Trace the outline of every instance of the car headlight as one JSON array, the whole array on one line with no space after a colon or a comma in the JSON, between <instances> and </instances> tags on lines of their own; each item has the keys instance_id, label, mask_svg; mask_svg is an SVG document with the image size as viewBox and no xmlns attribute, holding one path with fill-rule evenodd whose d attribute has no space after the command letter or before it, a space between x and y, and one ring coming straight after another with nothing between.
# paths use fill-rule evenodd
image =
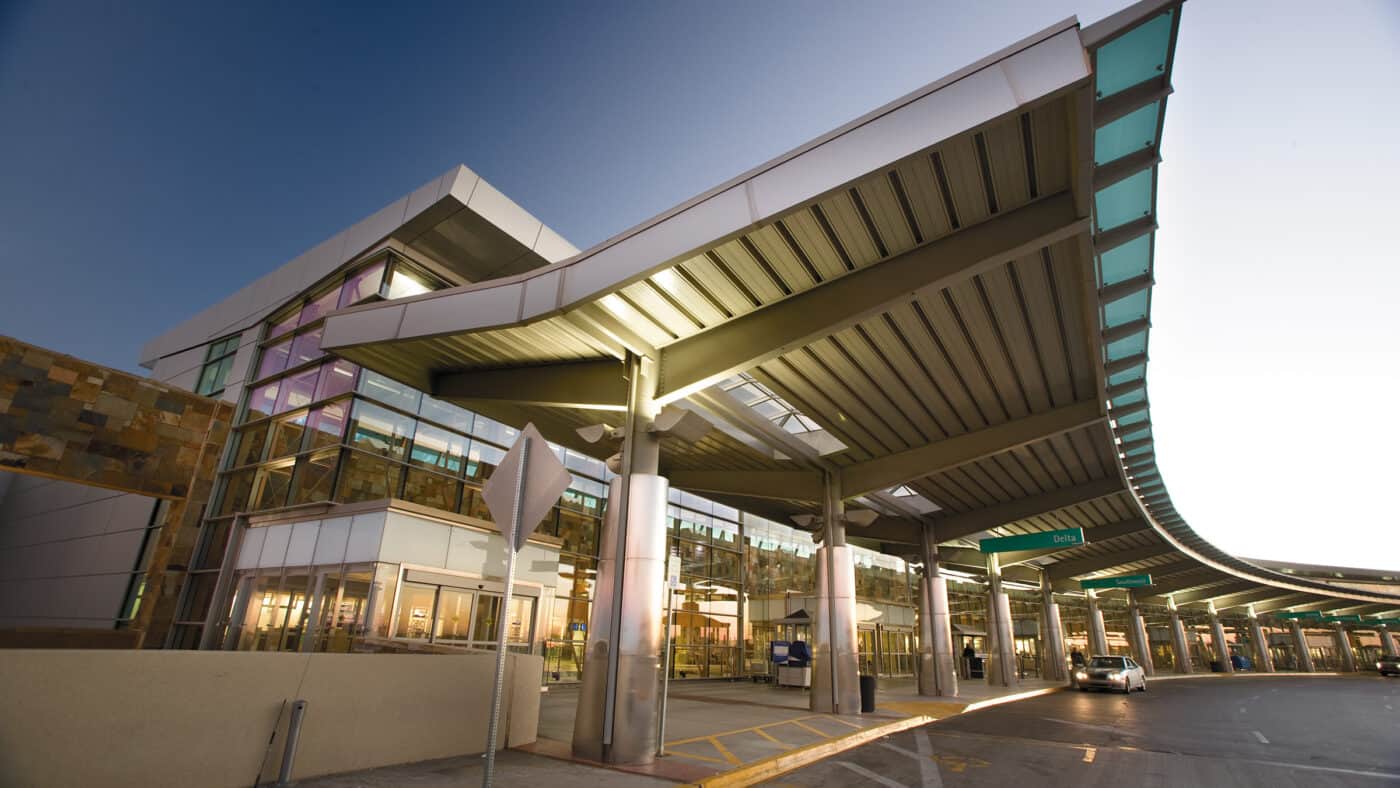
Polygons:
<instances>
[{"instance_id":1,"label":"car headlight","mask_svg":"<svg viewBox=\"0 0 1400 788\"><path fill-rule=\"evenodd\" d=\"M1376 666L1378 670L1381 669L1382 665L1382 663L1377 661Z\"/></svg>"},{"instance_id":2,"label":"car headlight","mask_svg":"<svg viewBox=\"0 0 1400 788\"><path fill-rule=\"evenodd\" d=\"M1108 674L1108 678L1115 680L1123 679L1125 673L1121 671L1115 671Z\"/></svg>"},{"instance_id":3,"label":"car headlight","mask_svg":"<svg viewBox=\"0 0 1400 788\"><path fill-rule=\"evenodd\" d=\"M1075 673L1075 677L1080 680L1083 680L1087 678L1087 673L1083 671L1079 671Z\"/></svg>"}]
</instances>

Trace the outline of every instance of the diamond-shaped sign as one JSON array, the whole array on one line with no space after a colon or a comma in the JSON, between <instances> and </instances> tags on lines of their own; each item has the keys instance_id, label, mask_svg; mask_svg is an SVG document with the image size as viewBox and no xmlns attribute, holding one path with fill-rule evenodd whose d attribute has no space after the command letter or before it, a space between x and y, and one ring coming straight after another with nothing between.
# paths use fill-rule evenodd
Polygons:
<instances>
[{"instance_id":1,"label":"diamond-shaped sign","mask_svg":"<svg viewBox=\"0 0 1400 788\"><path fill-rule=\"evenodd\" d=\"M515 442L482 488L482 496L493 517L515 551L519 551L535 528L572 482L572 477L531 422L525 426ZM521 515L519 524L513 523L522 458L524 458Z\"/></svg>"}]
</instances>

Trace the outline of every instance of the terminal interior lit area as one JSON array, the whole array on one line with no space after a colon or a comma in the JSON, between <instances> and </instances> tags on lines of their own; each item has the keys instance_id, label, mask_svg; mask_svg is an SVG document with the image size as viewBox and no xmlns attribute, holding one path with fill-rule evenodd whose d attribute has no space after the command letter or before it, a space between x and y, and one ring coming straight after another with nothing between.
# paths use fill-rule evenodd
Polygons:
<instances>
[{"instance_id":1,"label":"terminal interior lit area","mask_svg":"<svg viewBox=\"0 0 1400 788\"><path fill-rule=\"evenodd\" d=\"M1386 571L1282 563L1227 554L1198 535L1174 506L1155 456L1148 381L1160 145L1182 5L1147 1L1088 27L1067 19L583 251L463 165L440 174L371 215L153 339L140 352L152 383L224 406L221 438L173 463L208 470L208 483L169 495L79 474L34 472L8 432L0 432L0 565L0 638L91 645L236 652L452 654L493 650L503 615L509 650L542 658L541 686L580 687L573 752L602 762L646 762L655 750L659 681L760 680L809 695L812 712L858 713L860 676L912 681L920 695L955 698L969 683L1069 682L1072 655L1126 655L1148 674L1372 670L1400 631L1400 575ZM529 423L573 480L518 552L510 604L504 605L508 540L482 489ZM82 382L47 373L58 353L15 344L0 375L36 373L46 382L0 396L80 399ZM100 394L71 412L107 414L129 407ZM57 422L69 410L33 404Z\"/></svg>"}]
</instances>

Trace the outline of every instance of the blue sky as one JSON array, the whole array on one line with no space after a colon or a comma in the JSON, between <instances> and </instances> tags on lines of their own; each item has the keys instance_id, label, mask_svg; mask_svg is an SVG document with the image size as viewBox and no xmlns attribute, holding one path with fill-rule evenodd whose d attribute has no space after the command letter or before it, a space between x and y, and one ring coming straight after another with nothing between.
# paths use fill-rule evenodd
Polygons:
<instances>
[{"instance_id":1,"label":"blue sky","mask_svg":"<svg viewBox=\"0 0 1400 788\"><path fill-rule=\"evenodd\" d=\"M657 3L469 4L81 3L10 1L0 7L0 272L13 286L0 288L0 332L129 370L143 342L454 164L465 163L580 247L586 247L831 128L1071 14L1088 24L1122 7L1118 1ZM1270 557L1365 565L1400 564L1400 524L1383 494L1394 475L1400 432L1388 411L1400 378L1394 318L1400 275L1387 229L1400 212L1393 181L1399 170L1394 75L1400 72L1400 6L1392 2L1317 4L1194 1L1186 5L1164 140L1150 385L1162 469L1179 508L1201 532L1227 550Z\"/></svg>"}]
</instances>

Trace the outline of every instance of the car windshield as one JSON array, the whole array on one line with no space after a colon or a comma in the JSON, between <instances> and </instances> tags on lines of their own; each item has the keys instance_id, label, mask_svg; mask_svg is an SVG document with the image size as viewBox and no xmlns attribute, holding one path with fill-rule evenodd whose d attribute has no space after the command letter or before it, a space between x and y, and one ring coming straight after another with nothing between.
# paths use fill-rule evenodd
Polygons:
<instances>
[{"instance_id":1,"label":"car windshield","mask_svg":"<svg viewBox=\"0 0 1400 788\"><path fill-rule=\"evenodd\" d=\"M1118 669L1124 667L1123 659L1118 657L1096 657L1091 660L1089 667L1096 668L1111 668Z\"/></svg>"}]
</instances>

